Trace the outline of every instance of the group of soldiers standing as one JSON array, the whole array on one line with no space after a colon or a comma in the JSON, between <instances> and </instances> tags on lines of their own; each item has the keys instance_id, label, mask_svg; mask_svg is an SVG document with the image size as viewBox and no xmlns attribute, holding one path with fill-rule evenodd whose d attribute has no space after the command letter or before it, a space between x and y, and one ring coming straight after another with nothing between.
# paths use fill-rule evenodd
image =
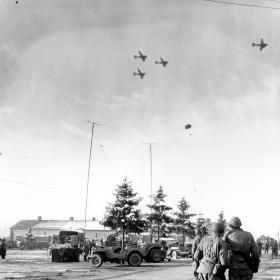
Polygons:
<instances>
[{"instance_id":1,"label":"group of soldiers standing","mask_svg":"<svg viewBox=\"0 0 280 280\"><path fill-rule=\"evenodd\" d=\"M218 222L212 224L210 229L211 235L202 238L200 232L198 232L193 244L194 275L197 280L226 280L225 273L228 268L229 280L251 280L253 277L253 273L257 273L260 261L258 247L251 233L243 230L241 220L237 217L232 217L229 222L229 230L225 232L225 228L223 224Z\"/></svg>"},{"instance_id":2,"label":"group of soldiers standing","mask_svg":"<svg viewBox=\"0 0 280 280\"><path fill-rule=\"evenodd\" d=\"M262 256L262 251L264 247L264 252L265 254L269 254L269 250L271 249L271 256L272 260L275 256L276 259L278 256L278 250L279 246L278 241L272 238L268 238L264 244L262 242L259 238L257 241L257 244L259 252L259 255Z\"/></svg>"}]
</instances>

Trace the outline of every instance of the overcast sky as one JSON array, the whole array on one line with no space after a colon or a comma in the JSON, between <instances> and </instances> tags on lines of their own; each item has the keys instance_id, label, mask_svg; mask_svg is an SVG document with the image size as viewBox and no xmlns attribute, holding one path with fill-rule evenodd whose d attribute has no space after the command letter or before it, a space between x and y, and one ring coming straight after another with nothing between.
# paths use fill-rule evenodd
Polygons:
<instances>
[{"instance_id":1,"label":"overcast sky","mask_svg":"<svg viewBox=\"0 0 280 280\"><path fill-rule=\"evenodd\" d=\"M148 147L142 144L149 141L158 143L154 148L154 190L161 184L168 194L167 202L174 207L183 195L191 204L193 213L201 212L215 220L220 210L224 210L227 218L234 215L240 216L245 228L257 235L261 233L275 235L279 224L278 210L280 190L280 109L279 97L280 53L280 11L222 5L196 0L97 1L55 0L42 1L34 0L0 0L0 142L1 232L7 234L9 226L21 219L33 219L40 215L45 219L83 218L90 133L90 128L85 120L94 120L102 124L95 131L92 174L90 183L88 216L102 218L106 204L113 199L112 193L116 185L127 176L143 199L143 208L149 201L149 160ZM259 42L260 37L271 44L261 52L251 46L252 42ZM145 63L133 58L139 49L149 56ZM170 62L165 69L153 62L161 56ZM147 74L143 80L131 75L138 67ZM247 0L248 3L274 5L271 1ZM187 122L192 124L191 134L183 128Z\"/></svg>"}]
</instances>

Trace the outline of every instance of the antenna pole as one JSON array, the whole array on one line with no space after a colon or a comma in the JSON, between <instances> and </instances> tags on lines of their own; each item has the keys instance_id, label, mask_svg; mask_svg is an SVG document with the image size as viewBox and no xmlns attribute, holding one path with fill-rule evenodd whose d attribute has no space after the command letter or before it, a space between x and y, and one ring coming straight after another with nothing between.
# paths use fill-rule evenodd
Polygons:
<instances>
[{"instance_id":1,"label":"antenna pole","mask_svg":"<svg viewBox=\"0 0 280 280\"><path fill-rule=\"evenodd\" d=\"M279 245L279 224L278 226L277 238L278 240L278 247Z\"/></svg>"},{"instance_id":2,"label":"antenna pole","mask_svg":"<svg viewBox=\"0 0 280 280\"><path fill-rule=\"evenodd\" d=\"M153 164L152 149L152 143L149 143L150 160L150 202L152 205L153 186Z\"/></svg>"},{"instance_id":3,"label":"antenna pole","mask_svg":"<svg viewBox=\"0 0 280 280\"><path fill-rule=\"evenodd\" d=\"M86 229L87 217L88 198L89 185L90 177L91 160L92 154L93 138L93 134L96 122L90 122L91 124L91 133L90 148L88 164L87 180L86 191L85 211L84 216L84 229Z\"/></svg>"},{"instance_id":4,"label":"antenna pole","mask_svg":"<svg viewBox=\"0 0 280 280\"><path fill-rule=\"evenodd\" d=\"M149 143L144 143L144 144L149 146L149 151L150 167L150 203L152 204L153 188L153 158L152 149L153 145L159 144L157 143L147 142Z\"/></svg>"}]
</instances>

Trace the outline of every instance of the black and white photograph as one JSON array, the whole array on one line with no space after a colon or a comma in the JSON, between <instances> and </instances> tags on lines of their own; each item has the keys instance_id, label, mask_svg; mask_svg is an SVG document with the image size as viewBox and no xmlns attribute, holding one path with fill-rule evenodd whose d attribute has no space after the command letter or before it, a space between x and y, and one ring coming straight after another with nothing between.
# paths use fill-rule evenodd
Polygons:
<instances>
[{"instance_id":1,"label":"black and white photograph","mask_svg":"<svg viewBox=\"0 0 280 280\"><path fill-rule=\"evenodd\" d=\"M280 280L280 220L279 216L280 182L280 0L0 0L0 279L43 280L251 280Z\"/></svg>"}]
</instances>

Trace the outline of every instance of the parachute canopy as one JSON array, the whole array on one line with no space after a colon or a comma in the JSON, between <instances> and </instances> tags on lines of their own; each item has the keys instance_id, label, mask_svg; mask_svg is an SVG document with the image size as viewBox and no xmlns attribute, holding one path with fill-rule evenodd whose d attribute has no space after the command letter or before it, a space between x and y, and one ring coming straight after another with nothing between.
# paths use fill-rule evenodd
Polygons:
<instances>
[{"instance_id":1,"label":"parachute canopy","mask_svg":"<svg viewBox=\"0 0 280 280\"><path fill-rule=\"evenodd\" d=\"M189 129L193 126L190 124L186 124L185 127L185 129Z\"/></svg>"}]
</instances>

